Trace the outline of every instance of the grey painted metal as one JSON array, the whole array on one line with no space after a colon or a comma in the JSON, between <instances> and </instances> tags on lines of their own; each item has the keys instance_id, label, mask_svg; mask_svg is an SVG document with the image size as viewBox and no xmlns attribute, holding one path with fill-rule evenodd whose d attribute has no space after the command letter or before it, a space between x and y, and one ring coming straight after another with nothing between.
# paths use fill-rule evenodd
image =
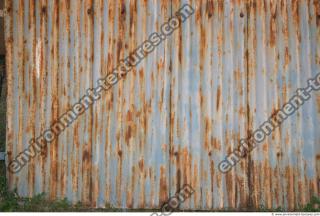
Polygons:
<instances>
[{"instance_id":1,"label":"grey painted metal","mask_svg":"<svg viewBox=\"0 0 320 216\"><path fill-rule=\"evenodd\" d=\"M4 161L5 159L5 152L0 152L0 161Z\"/></svg>"}]
</instances>

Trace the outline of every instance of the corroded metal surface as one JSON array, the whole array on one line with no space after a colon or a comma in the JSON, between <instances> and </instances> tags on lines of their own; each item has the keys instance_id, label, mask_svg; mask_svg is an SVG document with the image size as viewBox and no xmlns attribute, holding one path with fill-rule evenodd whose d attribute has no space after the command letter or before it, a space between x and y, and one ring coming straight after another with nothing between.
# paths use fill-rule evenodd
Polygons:
<instances>
[{"instance_id":1,"label":"corroded metal surface","mask_svg":"<svg viewBox=\"0 0 320 216\"><path fill-rule=\"evenodd\" d=\"M29 139L38 135L52 124L55 120L84 94L85 89L93 86L98 78L107 73L152 33L186 2L196 10L194 15L187 21L129 74L63 133L38 156L17 174L7 173L11 189L17 188L19 194L26 197L45 191L51 199L66 197L74 203L80 201L96 207L104 207L107 202L115 207L132 208L157 208L186 183L190 184L196 192L180 207L184 209L211 209L260 207L282 207L292 209L309 201L311 196L319 193L320 163L320 135L318 127L320 116L320 94L315 94L296 115L292 116L260 146L228 174L221 174L217 167L220 160L236 146L240 138L244 138L271 114L287 101L296 89L320 71L320 3L316 0L261 0L160 1L152 0L139 1L67 0L54 1L7 0L5 21L8 92L7 131L7 161L11 160L28 145Z\"/></svg>"}]
</instances>

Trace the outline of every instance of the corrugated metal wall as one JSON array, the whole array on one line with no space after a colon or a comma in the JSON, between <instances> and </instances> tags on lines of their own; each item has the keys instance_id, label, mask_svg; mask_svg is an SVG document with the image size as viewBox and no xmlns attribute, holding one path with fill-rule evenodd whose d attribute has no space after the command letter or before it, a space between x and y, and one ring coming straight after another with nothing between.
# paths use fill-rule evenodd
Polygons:
<instances>
[{"instance_id":1,"label":"corrugated metal wall","mask_svg":"<svg viewBox=\"0 0 320 216\"><path fill-rule=\"evenodd\" d=\"M65 197L74 202L80 201L99 207L104 207L106 203L123 208L157 208L186 182L195 189L195 194L180 207L184 209L209 209L258 207L262 205L270 208L280 206L291 209L307 203L312 195L319 195L320 163L320 135L318 126L320 119L320 93L314 94L312 99L295 115L291 117L245 160L227 174L220 173L217 167L219 162L236 147L239 139L245 137L292 96L295 90L320 71L320 4L318 0L258 0L166 1L150 0L142 1L64 0L56 1L6 0L6 14L5 21L8 92L7 117L7 163L28 146L29 139L37 136L83 95L86 88L94 86L97 79L115 67L120 59L124 58L154 31L160 31L160 26L185 3L190 3L197 11L185 23L129 74L63 133L26 167L16 174L7 173L11 189L16 188L21 196L30 196L45 191L52 199Z\"/></svg>"}]
</instances>

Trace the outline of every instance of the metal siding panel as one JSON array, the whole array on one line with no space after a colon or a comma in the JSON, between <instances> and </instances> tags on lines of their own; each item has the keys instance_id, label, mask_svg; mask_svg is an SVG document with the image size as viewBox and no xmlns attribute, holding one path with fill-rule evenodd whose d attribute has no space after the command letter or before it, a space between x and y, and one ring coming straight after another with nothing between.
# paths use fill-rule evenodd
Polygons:
<instances>
[{"instance_id":1,"label":"metal siding panel","mask_svg":"<svg viewBox=\"0 0 320 216\"><path fill-rule=\"evenodd\" d=\"M320 118L320 95L316 92L298 113L292 116L228 174L222 174L217 167L220 161L237 146L241 138L245 138L283 104L287 102L296 89L305 85L307 80L320 71L320 6L318 0L284 1L226 0L186 1L148 1L58 0L54 1L6 0L5 29L8 85L7 104L7 164L29 145L29 139L37 136L55 122L60 115L67 110L85 94L85 89L96 86L96 80L108 73L124 58L153 32L159 32L162 24L185 3L189 3L196 11L181 27L162 43L146 58L90 108L39 155L17 174L7 173L10 189L17 188L18 194L26 197L45 191L50 199L66 197L74 203L80 201L95 207L104 207L106 203L118 208L157 208L186 183L193 186L195 193L181 205L181 209L242 209L264 205L269 208L281 206L290 210L308 202L312 194L319 194L320 162L320 135L317 128Z\"/></svg>"},{"instance_id":2,"label":"metal siding panel","mask_svg":"<svg viewBox=\"0 0 320 216\"><path fill-rule=\"evenodd\" d=\"M249 128L255 129L273 113L280 109L284 103L288 102L298 88L306 86L308 79L315 76L318 72L319 64L315 67L311 62L316 56L312 57L311 46L318 47L319 27L315 25L315 16L310 14L314 7L312 1L250 1L249 33L248 38L249 61L248 105L250 109L249 116ZM319 144L316 132L317 117L316 104L317 92L296 114L291 116L262 144L251 154L250 163L250 170L252 174L250 181L252 188L250 196L254 206L264 205L270 208L280 206L292 210L298 206L306 204L309 200L311 194L318 194L317 177L315 162L319 149L317 150ZM318 55L314 51L312 55Z\"/></svg>"}]
</instances>

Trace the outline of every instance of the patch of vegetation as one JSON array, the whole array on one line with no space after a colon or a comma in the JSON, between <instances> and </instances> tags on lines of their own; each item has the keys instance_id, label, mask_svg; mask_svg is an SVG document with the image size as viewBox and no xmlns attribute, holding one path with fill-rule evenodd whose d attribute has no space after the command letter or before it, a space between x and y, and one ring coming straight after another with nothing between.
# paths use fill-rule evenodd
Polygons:
<instances>
[{"instance_id":1,"label":"patch of vegetation","mask_svg":"<svg viewBox=\"0 0 320 216\"><path fill-rule=\"evenodd\" d=\"M320 197L312 196L309 203L308 203L304 206L300 206L300 207L294 210L294 211L299 212L320 212ZM287 210L283 209L285 208L280 207L273 209L266 208L265 206L260 206L260 208L255 211L270 212L286 212Z\"/></svg>"},{"instance_id":2,"label":"patch of vegetation","mask_svg":"<svg viewBox=\"0 0 320 216\"><path fill-rule=\"evenodd\" d=\"M49 201L46 197L44 193L35 196L31 198L22 198L18 196L16 191L9 191L7 182L5 174L5 166L4 162L0 162L0 212L13 212L11 211L20 212L49 212L56 211L54 212L65 211L80 211L83 207L80 203L76 205L71 205L66 199L54 201Z\"/></svg>"},{"instance_id":3,"label":"patch of vegetation","mask_svg":"<svg viewBox=\"0 0 320 216\"><path fill-rule=\"evenodd\" d=\"M84 205L80 202L74 205L73 205L66 199L59 200L53 201L48 200L45 193L39 194L31 198L23 198L18 196L16 191L9 191L5 175L0 175L0 212L111 212L134 211L146 211L150 212L151 210L146 209L132 210L125 209L115 208L111 205L107 203L104 208L92 208L89 206ZM1 174L4 173L5 166L3 162L0 163L1 170Z\"/></svg>"},{"instance_id":4,"label":"patch of vegetation","mask_svg":"<svg viewBox=\"0 0 320 216\"><path fill-rule=\"evenodd\" d=\"M31 198L22 198L17 195L16 191L12 192L8 190L5 176L0 176L0 212L10 212L14 211L21 212L35 212L33 211L42 212L49 212L56 211L54 212L65 211L77 211L81 205L77 205L73 206L65 199L62 200L52 201L47 200L44 193L35 196Z\"/></svg>"},{"instance_id":5,"label":"patch of vegetation","mask_svg":"<svg viewBox=\"0 0 320 216\"><path fill-rule=\"evenodd\" d=\"M259 209L256 211L265 212L285 212L286 210L281 207L279 207L272 209L266 207L262 205L261 205Z\"/></svg>"},{"instance_id":6,"label":"patch of vegetation","mask_svg":"<svg viewBox=\"0 0 320 216\"><path fill-rule=\"evenodd\" d=\"M313 196L308 204L302 208L301 209L302 211L307 212L320 212L320 198L318 197Z\"/></svg>"}]
</instances>

